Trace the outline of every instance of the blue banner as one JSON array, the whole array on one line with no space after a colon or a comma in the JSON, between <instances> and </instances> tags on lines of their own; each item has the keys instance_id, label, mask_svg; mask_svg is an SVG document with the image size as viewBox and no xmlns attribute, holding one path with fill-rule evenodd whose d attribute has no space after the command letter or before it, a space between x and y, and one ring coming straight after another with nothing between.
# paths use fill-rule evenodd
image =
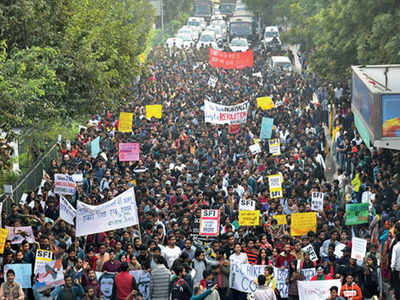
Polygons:
<instances>
[{"instance_id":1,"label":"blue banner","mask_svg":"<svg viewBox=\"0 0 400 300\"><path fill-rule=\"evenodd\" d=\"M260 135L260 139L270 139L272 134L272 129L274 121L274 119L265 117L263 117L262 120Z\"/></svg>"},{"instance_id":2,"label":"blue banner","mask_svg":"<svg viewBox=\"0 0 400 300\"><path fill-rule=\"evenodd\" d=\"M12 269L15 273L15 282L21 284L22 288L32 288L31 284L32 266L31 264L8 264L4 266L4 278L6 278L6 274L8 270Z\"/></svg>"}]
</instances>

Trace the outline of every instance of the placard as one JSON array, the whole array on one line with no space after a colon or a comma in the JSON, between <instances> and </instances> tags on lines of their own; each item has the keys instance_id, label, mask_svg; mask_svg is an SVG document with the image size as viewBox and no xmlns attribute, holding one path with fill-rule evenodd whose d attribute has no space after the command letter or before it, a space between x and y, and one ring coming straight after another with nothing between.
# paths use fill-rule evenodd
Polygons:
<instances>
[{"instance_id":1,"label":"placard","mask_svg":"<svg viewBox=\"0 0 400 300\"><path fill-rule=\"evenodd\" d=\"M260 224L260 210L254 210L250 211L249 209L248 211L242 210L244 211L239 211L239 226L259 226Z\"/></svg>"},{"instance_id":2,"label":"placard","mask_svg":"<svg viewBox=\"0 0 400 300\"><path fill-rule=\"evenodd\" d=\"M133 117L133 113L124 112L120 112L118 126L118 131L121 132L131 133L132 131L132 125Z\"/></svg>"},{"instance_id":3,"label":"placard","mask_svg":"<svg viewBox=\"0 0 400 300\"><path fill-rule=\"evenodd\" d=\"M65 174L55 174L55 182L54 193L62 195L75 195L76 191L76 184L72 176Z\"/></svg>"},{"instance_id":4,"label":"placard","mask_svg":"<svg viewBox=\"0 0 400 300\"><path fill-rule=\"evenodd\" d=\"M365 239L360 238L356 237L353 236L352 239L351 258L353 258L357 260L363 260L366 254L367 246L367 240Z\"/></svg>"},{"instance_id":5,"label":"placard","mask_svg":"<svg viewBox=\"0 0 400 300\"><path fill-rule=\"evenodd\" d=\"M37 249L36 254L34 270L34 274L36 275L36 281L34 284L34 288L39 292L60 285L64 284L64 275L63 270L62 259L60 258L56 260L54 257L53 252L51 251L41 249Z\"/></svg>"},{"instance_id":6,"label":"placard","mask_svg":"<svg viewBox=\"0 0 400 300\"><path fill-rule=\"evenodd\" d=\"M77 205L76 230L76 236L81 236L118 229L139 224L138 218L136 202L134 189L133 187L109 201L100 205L96 206L86 204L78 200Z\"/></svg>"},{"instance_id":7,"label":"placard","mask_svg":"<svg viewBox=\"0 0 400 300\"><path fill-rule=\"evenodd\" d=\"M4 249L5 243L7 239L8 234L8 230L3 228L0 228L0 254L3 254L4 253Z\"/></svg>"},{"instance_id":8,"label":"placard","mask_svg":"<svg viewBox=\"0 0 400 300\"><path fill-rule=\"evenodd\" d=\"M35 238L31 226L27 226L13 227L5 226L6 230L8 230L7 240L11 241L11 244L19 244L23 242L25 240L32 244L35 242Z\"/></svg>"},{"instance_id":9,"label":"placard","mask_svg":"<svg viewBox=\"0 0 400 300\"><path fill-rule=\"evenodd\" d=\"M343 249L346 248L346 245L342 243L337 243L336 247L335 245L335 249L334 253L336 257L337 255L337 258L341 258L343 255Z\"/></svg>"},{"instance_id":10,"label":"placard","mask_svg":"<svg viewBox=\"0 0 400 300\"><path fill-rule=\"evenodd\" d=\"M74 223L74 219L76 216L76 211L75 209L70 202L61 195L60 197L59 214L61 219L68 223L72 225L76 225Z\"/></svg>"},{"instance_id":11,"label":"placard","mask_svg":"<svg viewBox=\"0 0 400 300\"><path fill-rule=\"evenodd\" d=\"M316 232L317 223L317 219L316 212L307 212L305 213L297 213L291 214L291 236L299 236L306 235L310 231Z\"/></svg>"},{"instance_id":12,"label":"placard","mask_svg":"<svg viewBox=\"0 0 400 300\"><path fill-rule=\"evenodd\" d=\"M138 161L139 159L139 157L140 147L138 143L119 143L119 161Z\"/></svg>"},{"instance_id":13,"label":"placard","mask_svg":"<svg viewBox=\"0 0 400 300\"><path fill-rule=\"evenodd\" d=\"M251 154L255 155L256 154L261 153L261 148L259 143L257 143L249 146L249 151L250 149Z\"/></svg>"},{"instance_id":14,"label":"placard","mask_svg":"<svg viewBox=\"0 0 400 300\"><path fill-rule=\"evenodd\" d=\"M246 199L241 199L243 200L239 200L239 209L240 211L249 210L255 210L256 202L257 201Z\"/></svg>"},{"instance_id":15,"label":"placard","mask_svg":"<svg viewBox=\"0 0 400 300\"><path fill-rule=\"evenodd\" d=\"M220 224L220 211L217 209L204 209L206 210L201 210L200 227L199 235L206 236L218 236L219 232Z\"/></svg>"},{"instance_id":16,"label":"placard","mask_svg":"<svg viewBox=\"0 0 400 300\"><path fill-rule=\"evenodd\" d=\"M129 274L133 276L135 278L139 291L143 296L143 300L150 300L150 289L151 273L144 270L132 270L134 271L129 271Z\"/></svg>"},{"instance_id":17,"label":"placard","mask_svg":"<svg viewBox=\"0 0 400 300\"><path fill-rule=\"evenodd\" d=\"M274 276L276 280L276 288L279 292L280 296L283 298L288 298L288 286L287 282L288 276L288 269L286 269L286 268L282 270L279 268L274 267Z\"/></svg>"},{"instance_id":18,"label":"placard","mask_svg":"<svg viewBox=\"0 0 400 300\"><path fill-rule=\"evenodd\" d=\"M239 104L227 106L228 105L223 105L211 102L207 100L204 100L204 111L205 123L218 124L237 124L246 123L247 119L247 114L249 105L248 101Z\"/></svg>"},{"instance_id":19,"label":"placard","mask_svg":"<svg viewBox=\"0 0 400 300\"><path fill-rule=\"evenodd\" d=\"M281 155L280 144L280 139L270 139L269 142L269 153L273 155L273 156L277 156Z\"/></svg>"},{"instance_id":20,"label":"placard","mask_svg":"<svg viewBox=\"0 0 400 300\"><path fill-rule=\"evenodd\" d=\"M286 225L287 223L287 216L282 214L283 215L274 215L273 218L277 220L277 225Z\"/></svg>"},{"instance_id":21,"label":"placard","mask_svg":"<svg viewBox=\"0 0 400 300\"><path fill-rule=\"evenodd\" d=\"M157 119L161 119L162 117L162 106L161 104L158 104L154 105L146 105L146 119L150 119L153 117Z\"/></svg>"},{"instance_id":22,"label":"placard","mask_svg":"<svg viewBox=\"0 0 400 300\"><path fill-rule=\"evenodd\" d=\"M369 207L369 203L358 203L354 204L346 204L346 212L345 225L354 225L368 223Z\"/></svg>"},{"instance_id":23,"label":"placard","mask_svg":"<svg viewBox=\"0 0 400 300\"><path fill-rule=\"evenodd\" d=\"M21 284L22 288L30 288L32 287L31 283L32 269L32 265L30 264L22 264L16 263L18 264L6 264L4 267L4 278L8 278L7 277L6 275L8 270L13 270L15 273L15 282Z\"/></svg>"},{"instance_id":24,"label":"placard","mask_svg":"<svg viewBox=\"0 0 400 300\"><path fill-rule=\"evenodd\" d=\"M240 124L230 124L229 127L229 134L238 134L236 133L240 132Z\"/></svg>"},{"instance_id":25,"label":"placard","mask_svg":"<svg viewBox=\"0 0 400 300\"><path fill-rule=\"evenodd\" d=\"M260 135L260 139L270 139L272 135L272 129L274 121L274 119L265 117L262 118L262 119Z\"/></svg>"},{"instance_id":26,"label":"placard","mask_svg":"<svg viewBox=\"0 0 400 300\"><path fill-rule=\"evenodd\" d=\"M266 97L260 97L256 99L257 103L257 108L260 108L265 111L271 109L275 107L274 103L271 97L270 97L264 96Z\"/></svg>"},{"instance_id":27,"label":"placard","mask_svg":"<svg viewBox=\"0 0 400 300\"><path fill-rule=\"evenodd\" d=\"M318 192L312 192L311 206L311 210L316 211L323 211L323 205L324 193Z\"/></svg>"},{"instance_id":28,"label":"placard","mask_svg":"<svg viewBox=\"0 0 400 300\"><path fill-rule=\"evenodd\" d=\"M307 269L302 269L301 272L302 272L305 279L305 281L310 281L312 277L316 275L316 269L314 268L305 268Z\"/></svg>"},{"instance_id":29,"label":"placard","mask_svg":"<svg viewBox=\"0 0 400 300\"><path fill-rule=\"evenodd\" d=\"M209 78L208 82L208 86L215 88L216 84L218 80L218 78L211 75Z\"/></svg>"},{"instance_id":30,"label":"placard","mask_svg":"<svg viewBox=\"0 0 400 300\"><path fill-rule=\"evenodd\" d=\"M298 284L299 300L314 300L329 299L330 295L330 287L334 286L338 287L338 291L342 290L341 289L341 282L338 278L334 280L327 280L305 281L298 281L297 284Z\"/></svg>"},{"instance_id":31,"label":"placard","mask_svg":"<svg viewBox=\"0 0 400 300\"><path fill-rule=\"evenodd\" d=\"M100 137L98 136L93 141L92 140L90 144L91 150L91 156L94 158L96 158L99 153L101 152L100 143Z\"/></svg>"},{"instance_id":32,"label":"placard","mask_svg":"<svg viewBox=\"0 0 400 300\"><path fill-rule=\"evenodd\" d=\"M282 177L280 174L276 174L274 175L269 175L268 178L269 188L270 194L270 198L273 199L283 197L282 181Z\"/></svg>"},{"instance_id":33,"label":"placard","mask_svg":"<svg viewBox=\"0 0 400 300\"><path fill-rule=\"evenodd\" d=\"M257 285L255 281L259 275L264 274L265 266L263 265L241 264L240 265L236 264L230 264L229 283L229 287L242 292L249 293L253 293L257 290Z\"/></svg>"},{"instance_id":34,"label":"placard","mask_svg":"<svg viewBox=\"0 0 400 300\"><path fill-rule=\"evenodd\" d=\"M306 253L309 253L310 257L310 260L314 262L317 261L318 261L318 257L312 245L310 244L306 246L301 249Z\"/></svg>"}]
</instances>

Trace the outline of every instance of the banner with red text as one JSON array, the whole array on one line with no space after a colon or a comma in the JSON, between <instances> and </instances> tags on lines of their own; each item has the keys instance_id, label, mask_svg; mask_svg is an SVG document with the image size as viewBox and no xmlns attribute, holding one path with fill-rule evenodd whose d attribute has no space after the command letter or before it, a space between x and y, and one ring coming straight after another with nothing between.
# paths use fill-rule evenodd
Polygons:
<instances>
[{"instance_id":1,"label":"banner with red text","mask_svg":"<svg viewBox=\"0 0 400 300\"><path fill-rule=\"evenodd\" d=\"M209 64L214 67L218 68L231 69L242 69L246 67L253 67L253 51L249 50L244 52L226 52L210 48L209 51Z\"/></svg>"},{"instance_id":2,"label":"banner with red text","mask_svg":"<svg viewBox=\"0 0 400 300\"><path fill-rule=\"evenodd\" d=\"M218 104L205 100L204 103L204 108L205 122L213 124L236 124L245 123L247 119L247 113L249 105L248 101L235 105L227 106Z\"/></svg>"}]
</instances>

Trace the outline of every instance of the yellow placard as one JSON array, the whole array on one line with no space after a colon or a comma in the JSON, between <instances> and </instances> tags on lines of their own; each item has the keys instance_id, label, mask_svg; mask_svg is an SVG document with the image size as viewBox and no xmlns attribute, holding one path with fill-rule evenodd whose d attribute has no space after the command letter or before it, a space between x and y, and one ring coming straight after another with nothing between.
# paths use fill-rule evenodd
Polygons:
<instances>
[{"instance_id":1,"label":"yellow placard","mask_svg":"<svg viewBox=\"0 0 400 300\"><path fill-rule=\"evenodd\" d=\"M8 233L8 230L6 229L0 228L0 254L3 254L4 252L4 248Z\"/></svg>"},{"instance_id":2,"label":"yellow placard","mask_svg":"<svg viewBox=\"0 0 400 300\"><path fill-rule=\"evenodd\" d=\"M156 104L158 105L146 105L146 118L148 119L152 119L150 118L154 117L158 119L161 119L162 117L162 105L160 104Z\"/></svg>"},{"instance_id":3,"label":"yellow placard","mask_svg":"<svg viewBox=\"0 0 400 300\"><path fill-rule=\"evenodd\" d=\"M271 97L260 97L256 99L257 101L257 107L262 109L263 110L267 110L271 109L275 107L275 105Z\"/></svg>"},{"instance_id":4,"label":"yellow placard","mask_svg":"<svg viewBox=\"0 0 400 300\"><path fill-rule=\"evenodd\" d=\"M285 225L287 224L287 220L286 215L276 215L272 217L277 220L277 224L280 225Z\"/></svg>"},{"instance_id":5,"label":"yellow placard","mask_svg":"<svg viewBox=\"0 0 400 300\"><path fill-rule=\"evenodd\" d=\"M118 126L119 132L125 132L129 133L132 132L132 127L133 113L121 112L120 111L119 124Z\"/></svg>"},{"instance_id":6,"label":"yellow placard","mask_svg":"<svg viewBox=\"0 0 400 300\"><path fill-rule=\"evenodd\" d=\"M143 53L139 55L139 61L141 64L145 63L146 59L146 55L143 51Z\"/></svg>"},{"instance_id":7,"label":"yellow placard","mask_svg":"<svg viewBox=\"0 0 400 300\"><path fill-rule=\"evenodd\" d=\"M361 181L359 177L360 174L358 172L355 177L352 181L352 186L354 191L357 192L359 191L361 185Z\"/></svg>"},{"instance_id":8,"label":"yellow placard","mask_svg":"<svg viewBox=\"0 0 400 300\"><path fill-rule=\"evenodd\" d=\"M317 226L317 217L316 212L308 212L306 213L297 213L291 214L291 236L299 236L306 235L310 231L316 232Z\"/></svg>"},{"instance_id":9,"label":"yellow placard","mask_svg":"<svg viewBox=\"0 0 400 300\"><path fill-rule=\"evenodd\" d=\"M239 226L259 226L260 224L260 211L258 210L254 210L252 211L239 211Z\"/></svg>"}]
</instances>

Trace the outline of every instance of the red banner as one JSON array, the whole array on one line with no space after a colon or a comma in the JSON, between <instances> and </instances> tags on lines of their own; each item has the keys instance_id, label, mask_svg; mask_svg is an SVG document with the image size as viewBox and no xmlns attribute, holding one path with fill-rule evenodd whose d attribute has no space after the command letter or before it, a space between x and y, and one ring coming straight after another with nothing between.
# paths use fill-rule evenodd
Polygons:
<instances>
[{"instance_id":1,"label":"red banner","mask_svg":"<svg viewBox=\"0 0 400 300\"><path fill-rule=\"evenodd\" d=\"M253 51L249 50L245 52L225 52L214 49L210 47L209 50L209 61L210 65L217 68L232 69L242 69L246 67L253 67Z\"/></svg>"}]
</instances>

